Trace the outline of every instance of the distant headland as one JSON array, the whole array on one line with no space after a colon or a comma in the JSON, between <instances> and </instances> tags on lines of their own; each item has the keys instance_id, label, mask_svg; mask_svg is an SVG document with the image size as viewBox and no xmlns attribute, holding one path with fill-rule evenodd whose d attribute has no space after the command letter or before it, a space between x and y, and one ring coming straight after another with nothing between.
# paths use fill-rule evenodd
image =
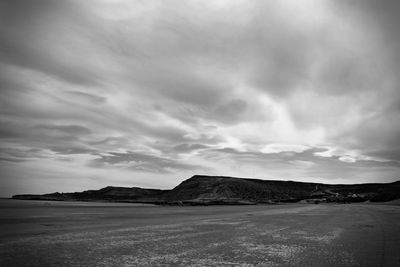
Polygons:
<instances>
[{"instance_id":1,"label":"distant headland","mask_svg":"<svg viewBox=\"0 0 400 267\"><path fill-rule=\"evenodd\" d=\"M67 193L54 193L39 195L30 194L14 195L12 199L63 201L105 201L114 202L147 203L165 205L243 205L283 203L294 202L317 203L329 202L342 203L365 202L365 201L378 202L388 201L400 198L400 181L389 183L348 184L329 184L271 180L267 180L218 176L195 175L181 183L171 190L147 189L136 187L116 187L110 186L97 190L89 190L81 192Z\"/></svg>"}]
</instances>

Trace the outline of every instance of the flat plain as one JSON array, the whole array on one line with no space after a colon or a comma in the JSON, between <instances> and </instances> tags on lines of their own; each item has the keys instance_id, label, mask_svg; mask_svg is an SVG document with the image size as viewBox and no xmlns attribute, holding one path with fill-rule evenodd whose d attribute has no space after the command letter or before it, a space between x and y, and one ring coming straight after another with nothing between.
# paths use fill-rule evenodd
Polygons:
<instances>
[{"instance_id":1,"label":"flat plain","mask_svg":"<svg viewBox=\"0 0 400 267\"><path fill-rule=\"evenodd\" d=\"M240 206L160 206L108 203L26 201L20 200L0 200L0 266L400 266L400 207L397 202L378 204L369 203L357 204L296 204Z\"/></svg>"}]
</instances>

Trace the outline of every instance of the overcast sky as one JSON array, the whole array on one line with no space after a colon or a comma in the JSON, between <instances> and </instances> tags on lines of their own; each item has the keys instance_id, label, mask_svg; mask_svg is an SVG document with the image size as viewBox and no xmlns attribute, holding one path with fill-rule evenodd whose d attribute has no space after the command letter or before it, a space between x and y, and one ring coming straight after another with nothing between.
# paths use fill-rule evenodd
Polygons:
<instances>
[{"instance_id":1,"label":"overcast sky","mask_svg":"<svg viewBox=\"0 0 400 267\"><path fill-rule=\"evenodd\" d=\"M366 0L353 1L295 0L246 1L240 0L192 1L108 0L94 1L8 0L0 2L0 196L22 193L66 192L100 188L109 185L171 188L194 174L201 174L334 183L389 182L400 179L400 15L400 1Z\"/></svg>"}]
</instances>

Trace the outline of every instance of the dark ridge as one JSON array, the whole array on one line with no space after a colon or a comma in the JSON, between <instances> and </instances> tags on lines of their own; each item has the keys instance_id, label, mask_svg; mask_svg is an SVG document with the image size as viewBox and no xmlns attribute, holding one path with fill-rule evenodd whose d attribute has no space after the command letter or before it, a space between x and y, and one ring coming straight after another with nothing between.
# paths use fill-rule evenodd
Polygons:
<instances>
[{"instance_id":1,"label":"dark ridge","mask_svg":"<svg viewBox=\"0 0 400 267\"><path fill-rule=\"evenodd\" d=\"M202 205L223 204L227 205L244 204L278 203L283 202L300 202L315 203L328 202L345 203L371 201L382 202L400 198L400 181L389 183L347 184L329 184L272 180L266 180L217 176L195 175L181 183L171 190L147 189L136 187L115 187L109 186L102 189L71 193L55 193L40 195L16 195L11 198L18 199L41 200L57 200L62 201L66 200L79 201L102 201L148 203L174 205Z\"/></svg>"},{"instance_id":2,"label":"dark ridge","mask_svg":"<svg viewBox=\"0 0 400 267\"><path fill-rule=\"evenodd\" d=\"M159 197L167 190L153 189L145 189L137 187L118 187L108 186L98 190L89 190L81 192L67 193L61 193L57 192L48 194L38 195L24 194L26 195L16 195L11 198L17 199L40 200L72 201L100 201L123 202L131 202L150 203L158 201Z\"/></svg>"}]
</instances>

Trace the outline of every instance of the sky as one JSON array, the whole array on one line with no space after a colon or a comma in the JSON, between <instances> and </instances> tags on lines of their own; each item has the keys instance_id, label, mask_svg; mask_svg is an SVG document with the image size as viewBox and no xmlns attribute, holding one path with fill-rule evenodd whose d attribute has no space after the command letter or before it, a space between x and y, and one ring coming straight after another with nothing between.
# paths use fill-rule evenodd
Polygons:
<instances>
[{"instance_id":1,"label":"sky","mask_svg":"<svg viewBox=\"0 0 400 267\"><path fill-rule=\"evenodd\" d=\"M108 185L167 189L196 174L332 183L392 182L400 179L400 30L400 1L390 0L267 0L263 1L225 0L204 1L180 0L90 0L86 1L20 0L8 0L0 2L0 196L25 193L67 192L101 188Z\"/></svg>"}]
</instances>

